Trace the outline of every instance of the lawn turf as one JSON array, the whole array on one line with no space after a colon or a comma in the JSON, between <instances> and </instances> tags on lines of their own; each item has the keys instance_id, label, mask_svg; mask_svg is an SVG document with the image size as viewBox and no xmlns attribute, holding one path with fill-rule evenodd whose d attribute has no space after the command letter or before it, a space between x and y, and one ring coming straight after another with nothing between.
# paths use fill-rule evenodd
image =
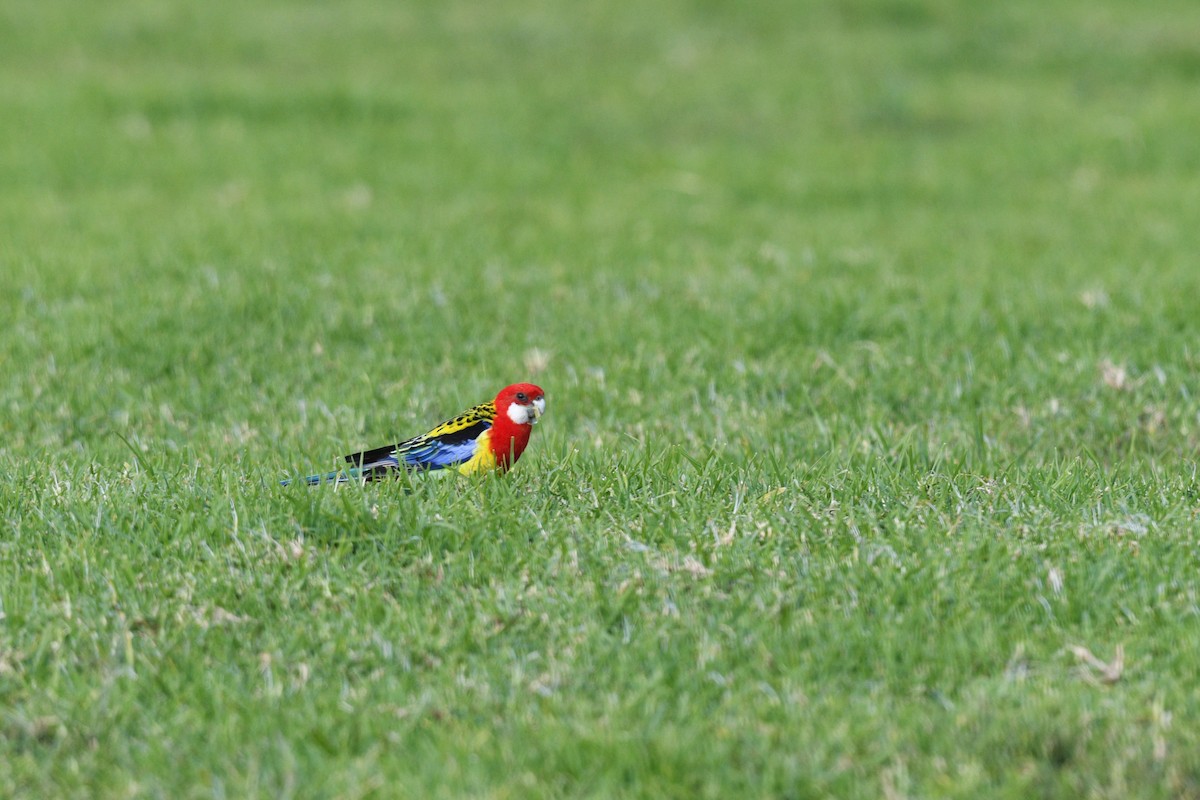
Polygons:
<instances>
[{"instance_id":1,"label":"lawn turf","mask_svg":"<svg viewBox=\"0 0 1200 800\"><path fill-rule=\"evenodd\" d=\"M1194 797L1200 794L1200 660L1197 454L1200 449L1200 146L1200 6L1190 2L873 0L729 2L206 2L11 0L0 9L0 652L0 796L25 797ZM278 479L330 467L336 455L410 435L521 378L546 387L549 413L509 477L308 489Z\"/></svg>"}]
</instances>

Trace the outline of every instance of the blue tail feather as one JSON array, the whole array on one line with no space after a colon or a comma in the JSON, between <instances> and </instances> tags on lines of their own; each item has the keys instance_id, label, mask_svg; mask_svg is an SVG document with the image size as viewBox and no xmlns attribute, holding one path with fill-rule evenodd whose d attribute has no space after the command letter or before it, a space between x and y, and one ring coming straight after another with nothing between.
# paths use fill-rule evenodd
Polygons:
<instances>
[{"instance_id":1,"label":"blue tail feather","mask_svg":"<svg viewBox=\"0 0 1200 800\"><path fill-rule=\"evenodd\" d=\"M287 486L293 483L302 483L308 485L318 485L328 483L344 483L361 479L362 471L356 467L352 469L312 475L297 480L285 479L280 481L281 486Z\"/></svg>"}]
</instances>

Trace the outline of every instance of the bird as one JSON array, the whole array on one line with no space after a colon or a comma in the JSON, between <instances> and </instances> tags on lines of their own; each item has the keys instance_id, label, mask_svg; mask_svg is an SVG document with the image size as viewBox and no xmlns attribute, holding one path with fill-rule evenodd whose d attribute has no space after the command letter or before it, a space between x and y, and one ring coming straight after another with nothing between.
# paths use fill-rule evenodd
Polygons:
<instances>
[{"instance_id":1,"label":"bird","mask_svg":"<svg viewBox=\"0 0 1200 800\"><path fill-rule=\"evenodd\" d=\"M491 401L479 404L422 434L398 443L346 455L345 460L352 465L349 469L304 477L302 482L308 485L372 481L406 472L454 470L466 476L498 470L501 474L513 466L527 447L533 427L543 415L546 405L544 389L531 383L518 383L504 387ZM283 480L282 485L289 485L293 481Z\"/></svg>"}]
</instances>

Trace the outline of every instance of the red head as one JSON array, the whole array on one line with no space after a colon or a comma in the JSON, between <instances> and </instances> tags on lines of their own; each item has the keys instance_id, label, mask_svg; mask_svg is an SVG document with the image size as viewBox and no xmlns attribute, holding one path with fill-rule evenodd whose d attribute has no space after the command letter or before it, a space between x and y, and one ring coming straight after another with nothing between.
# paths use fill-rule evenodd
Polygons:
<instances>
[{"instance_id":1,"label":"red head","mask_svg":"<svg viewBox=\"0 0 1200 800\"><path fill-rule=\"evenodd\" d=\"M505 387L495 396L496 416L490 435L490 443L500 469L505 470L519 458L527 445L532 428L545 410L545 397L542 388L530 383L520 383Z\"/></svg>"}]
</instances>

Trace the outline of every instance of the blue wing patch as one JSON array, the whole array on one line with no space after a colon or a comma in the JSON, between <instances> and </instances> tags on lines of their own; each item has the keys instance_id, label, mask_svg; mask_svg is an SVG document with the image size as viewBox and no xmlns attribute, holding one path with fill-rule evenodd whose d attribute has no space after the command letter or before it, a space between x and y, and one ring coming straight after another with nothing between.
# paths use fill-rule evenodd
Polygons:
<instances>
[{"instance_id":1,"label":"blue wing patch","mask_svg":"<svg viewBox=\"0 0 1200 800\"><path fill-rule=\"evenodd\" d=\"M475 438L454 442L446 442L435 439L430 439L404 451L397 450L394 457L403 460L404 465L410 469L423 469L436 470L455 466L471 458L475 451Z\"/></svg>"}]
</instances>

